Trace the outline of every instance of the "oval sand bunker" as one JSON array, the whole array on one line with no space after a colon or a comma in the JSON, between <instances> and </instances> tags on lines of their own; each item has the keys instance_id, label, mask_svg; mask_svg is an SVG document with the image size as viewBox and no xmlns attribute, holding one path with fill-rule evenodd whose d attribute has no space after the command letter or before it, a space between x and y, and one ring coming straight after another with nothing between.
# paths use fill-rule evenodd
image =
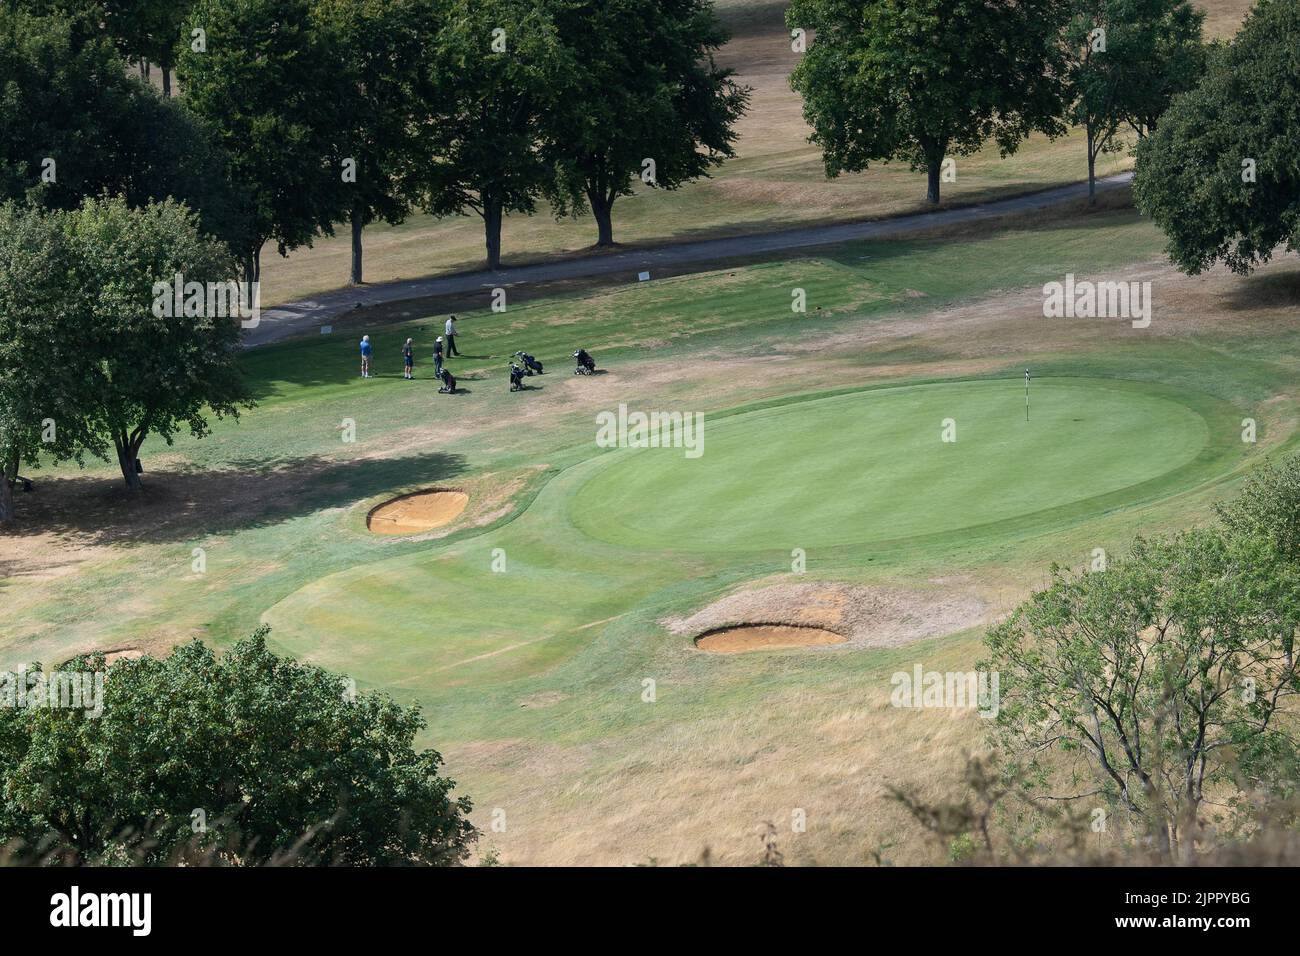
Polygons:
<instances>
[{"instance_id":1,"label":"oval sand bunker","mask_svg":"<svg viewBox=\"0 0 1300 956\"><path fill-rule=\"evenodd\" d=\"M366 526L374 533L386 535L417 534L441 527L451 522L463 512L470 497L463 492L451 490L428 490L401 497L377 507L369 513Z\"/></svg>"},{"instance_id":2,"label":"oval sand bunker","mask_svg":"<svg viewBox=\"0 0 1300 956\"><path fill-rule=\"evenodd\" d=\"M841 635L823 628L809 626L765 625L742 625L722 628L705 633L696 639L695 644L699 649L715 653L736 653L761 650L790 648L845 643L846 639Z\"/></svg>"}]
</instances>

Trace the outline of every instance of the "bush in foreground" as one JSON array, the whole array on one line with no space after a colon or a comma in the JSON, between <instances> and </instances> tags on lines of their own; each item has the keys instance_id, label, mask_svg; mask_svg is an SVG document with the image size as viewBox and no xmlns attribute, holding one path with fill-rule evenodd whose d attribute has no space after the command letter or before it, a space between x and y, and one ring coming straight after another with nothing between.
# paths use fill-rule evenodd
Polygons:
<instances>
[{"instance_id":1,"label":"bush in foreground","mask_svg":"<svg viewBox=\"0 0 1300 956\"><path fill-rule=\"evenodd\" d=\"M463 862L477 833L468 821L469 799L452 797L454 782L439 775L441 755L412 745L426 723L416 707L405 708L379 693L355 694L348 679L270 653L263 628L220 657L197 640L160 659L119 660L106 668L102 654L76 658L41 678L38 665L0 691L0 840L11 860L65 863L208 864L447 865ZM62 706L49 707L50 689L62 690Z\"/></svg>"}]
</instances>

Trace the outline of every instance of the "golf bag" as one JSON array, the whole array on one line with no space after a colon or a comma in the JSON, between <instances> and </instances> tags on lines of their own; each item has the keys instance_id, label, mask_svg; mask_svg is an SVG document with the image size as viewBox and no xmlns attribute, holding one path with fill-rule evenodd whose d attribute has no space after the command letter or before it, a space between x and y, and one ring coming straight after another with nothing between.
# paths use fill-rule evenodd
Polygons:
<instances>
[{"instance_id":1,"label":"golf bag","mask_svg":"<svg viewBox=\"0 0 1300 956\"><path fill-rule=\"evenodd\" d=\"M438 389L439 393L452 394L456 393L456 379L444 365L442 371L441 378L443 385Z\"/></svg>"},{"instance_id":2,"label":"golf bag","mask_svg":"<svg viewBox=\"0 0 1300 956\"><path fill-rule=\"evenodd\" d=\"M596 367L594 360L584 349L580 349L573 353L576 363L575 374L582 375L591 375L595 373Z\"/></svg>"},{"instance_id":3,"label":"golf bag","mask_svg":"<svg viewBox=\"0 0 1300 956\"><path fill-rule=\"evenodd\" d=\"M515 352L513 356L522 363L526 375L530 376L534 374L543 374L543 364L533 356L522 351Z\"/></svg>"},{"instance_id":4,"label":"golf bag","mask_svg":"<svg viewBox=\"0 0 1300 956\"><path fill-rule=\"evenodd\" d=\"M525 389L523 382L524 369L512 362L509 367L510 381L510 391L513 392Z\"/></svg>"}]
</instances>

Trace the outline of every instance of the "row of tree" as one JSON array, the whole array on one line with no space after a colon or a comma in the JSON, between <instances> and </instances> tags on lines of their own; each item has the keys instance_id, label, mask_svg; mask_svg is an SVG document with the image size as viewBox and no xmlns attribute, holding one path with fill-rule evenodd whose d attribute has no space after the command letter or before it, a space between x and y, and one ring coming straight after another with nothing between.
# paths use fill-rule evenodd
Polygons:
<instances>
[{"instance_id":1,"label":"row of tree","mask_svg":"<svg viewBox=\"0 0 1300 956\"><path fill-rule=\"evenodd\" d=\"M372 222L400 223L417 208L439 215L476 213L484 222L487 267L500 265L502 220L509 213L533 213L543 197L558 215L593 214L599 246L613 244L612 206L639 183L673 190L732 156L736 124L748 95L712 57L726 39L708 0L673 0L649 5L627 0L19 0L6 18L5 77L15 77L17 116L4 116L9 197L30 196L37 182L42 202L66 208L104 189L136 202L173 197L199 210L205 228L229 243L249 280L260 276L260 250L272 241L283 255L348 222L353 245L352 282L363 279L362 230ZM1027 0L1017 3L952 4L944 0L794 0L786 17L805 53L792 75L830 176L901 158L928 173L928 200L938 203L943 163L995 141L1005 156L1035 129L1055 136L1074 123L1085 128L1090 184L1099 155L1118 148L1121 128L1147 136L1174 96L1193 87L1204 69L1203 16L1186 0ZM175 109L128 83L118 60L158 63L168 93L173 67L183 92ZM57 180L41 181L42 162L59 163Z\"/></svg>"},{"instance_id":2,"label":"row of tree","mask_svg":"<svg viewBox=\"0 0 1300 956\"><path fill-rule=\"evenodd\" d=\"M399 223L417 207L437 215L476 213L484 220L488 268L500 266L502 219L510 212L532 212L545 196L559 214L593 213L600 245L613 244L612 206L638 183L669 190L703 175L733 153L734 123L746 107L747 93L712 58L726 38L707 0L670 0L648 5L629 0L195 0L18 0L0 21L0 78L13 81L18 118L4 114L6 194L68 208L103 189L141 199L174 197L196 207L208 228L230 245L249 280L258 279L262 245L273 241L282 254L348 222L353 236L352 282L362 281L362 229L371 222ZM144 83L129 90L121 57L159 63L168 92L173 63L181 87L176 110L151 101ZM136 174L141 165L171 174L167 182ZM40 179L49 158L58 164L58 180Z\"/></svg>"}]
</instances>

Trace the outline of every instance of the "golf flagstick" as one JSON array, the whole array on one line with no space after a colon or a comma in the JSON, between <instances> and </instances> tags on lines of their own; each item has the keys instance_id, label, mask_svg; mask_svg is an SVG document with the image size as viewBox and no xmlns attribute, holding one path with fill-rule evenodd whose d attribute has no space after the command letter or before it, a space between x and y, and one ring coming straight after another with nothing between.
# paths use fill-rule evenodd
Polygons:
<instances>
[{"instance_id":1,"label":"golf flagstick","mask_svg":"<svg viewBox=\"0 0 1300 956\"><path fill-rule=\"evenodd\" d=\"M1030 421L1029 398L1029 386L1031 379L1029 368L1026 368L1025 373L1025 399L1026 421Z\"/></svg>"}]
</instances>

